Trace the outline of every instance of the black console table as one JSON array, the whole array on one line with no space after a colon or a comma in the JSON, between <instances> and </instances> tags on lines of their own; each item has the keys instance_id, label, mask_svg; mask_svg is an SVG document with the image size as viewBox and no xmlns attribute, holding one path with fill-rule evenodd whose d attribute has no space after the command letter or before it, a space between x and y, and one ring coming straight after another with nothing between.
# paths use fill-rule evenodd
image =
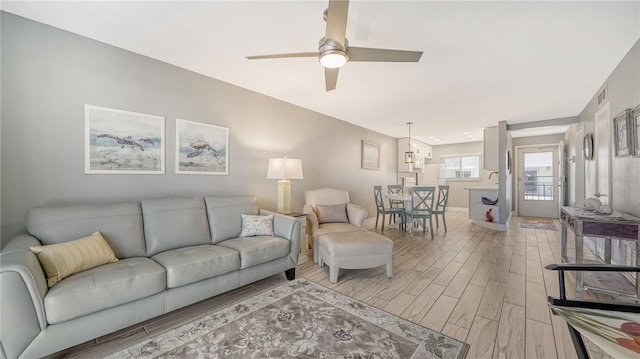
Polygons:
<instances>
[{"instance_id":1,"label":"black console table","mask_svg":"<svg viewBox=\"0 0 640 359\"><path fill-rule=\"evenodd\" d=\"M615 211L609 215L605 215L575 207L562 207L561 214L562 231L561 238L561 256L563 262L570 262L567 253L567 228L569 228L575 233L575 263L584 263L584 253L583 236L596 237L604 238L605 243L604 262L611 264L611 239L633 241L636 254L636 266L640 265L640 219L632 216ZM612 294L621 294L616 292L600 288L585 288L583 274L580 270L575 273L576 283L576 297L581 298L583 289L593 289ZM635 300L640 299L640 275L636 275Z\"/></svg>"}]
</instances>

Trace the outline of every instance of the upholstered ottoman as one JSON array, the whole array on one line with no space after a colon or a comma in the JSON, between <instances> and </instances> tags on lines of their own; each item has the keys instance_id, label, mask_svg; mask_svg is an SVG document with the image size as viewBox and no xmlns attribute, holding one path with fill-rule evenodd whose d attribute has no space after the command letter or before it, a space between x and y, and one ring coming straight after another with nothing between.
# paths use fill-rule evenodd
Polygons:
<instances>
[{"instance_id":1,"label":"upholstered ottoman","mask_svg":"<svg viewBox=\"0 0 640 359\"><path fill-rule=\"evenodd\" d=\"M374 232L364 231L357 231L353 232L340 232L321 235L318 239L319 249L319 265L322 266L326 263L330 268L330 279L331 283L337 283L340 268L347 269L360 269L377 267L386 264L387 277L391 278L393 275L393 242L389 239Z\"/></svg>"}]
</instances>

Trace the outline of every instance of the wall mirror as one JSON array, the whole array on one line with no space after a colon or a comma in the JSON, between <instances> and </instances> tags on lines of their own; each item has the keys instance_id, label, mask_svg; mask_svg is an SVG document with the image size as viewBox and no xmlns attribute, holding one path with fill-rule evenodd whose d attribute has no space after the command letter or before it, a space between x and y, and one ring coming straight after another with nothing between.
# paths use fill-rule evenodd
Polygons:
<instances>
[{"instance_id":1,"label":"wall mirror","mask_svg":"<svg viewBox=\"0 0 640 359\"><path fill-rule=\"evenodd\" d=\"M583 143L583 152L585 160L592 160L593 158L593 137L591 133L589 133L584 136Z\"/></svg>"}]
</instances>

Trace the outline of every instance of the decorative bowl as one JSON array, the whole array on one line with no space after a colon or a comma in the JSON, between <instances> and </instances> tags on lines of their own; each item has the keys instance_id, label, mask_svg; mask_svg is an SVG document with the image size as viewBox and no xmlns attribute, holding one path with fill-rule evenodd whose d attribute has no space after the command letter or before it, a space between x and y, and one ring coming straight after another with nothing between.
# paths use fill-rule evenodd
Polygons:
<instances>
[{"instance_id":1,"label":"decorative bowl","mask_svg":"<svg viewBox=\"0 0 640 359\"><path fill-rule=\"evenodd\" d=\"M609 206L605 205L601 205L599 209L596 210L597 213L605 215L609 215L613 213L613 209Z\"/></svg>"},{"instance_id":2,"label":"decorative bowl","mask_svg":"<svg viewBox=\"0 0 640 359\"><path fill-rule=\"evenodd\" d=\"M602 205L601 201L595 198L589 198L584 200L583 206L585 210L592 211L598 210L601 206Z\"/></svg>"}]
</instances>

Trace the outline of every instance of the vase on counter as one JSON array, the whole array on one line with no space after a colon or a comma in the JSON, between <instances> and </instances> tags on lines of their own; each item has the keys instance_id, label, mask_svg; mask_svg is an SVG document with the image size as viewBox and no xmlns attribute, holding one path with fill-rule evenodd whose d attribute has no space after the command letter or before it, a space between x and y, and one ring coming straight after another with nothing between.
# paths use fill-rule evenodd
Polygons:
<instances>
[{"instance_id":1,"label":"vase on counter","mask_svg":"<svg viewBox=\"0 0 640 359\"><path fill-rule=\"evenodd\" d=\"M486 221L489 222L493 222L493 216L491 214L492 208L488 210L485 215L486 217Z\"/></svg>"}]
</instances>

